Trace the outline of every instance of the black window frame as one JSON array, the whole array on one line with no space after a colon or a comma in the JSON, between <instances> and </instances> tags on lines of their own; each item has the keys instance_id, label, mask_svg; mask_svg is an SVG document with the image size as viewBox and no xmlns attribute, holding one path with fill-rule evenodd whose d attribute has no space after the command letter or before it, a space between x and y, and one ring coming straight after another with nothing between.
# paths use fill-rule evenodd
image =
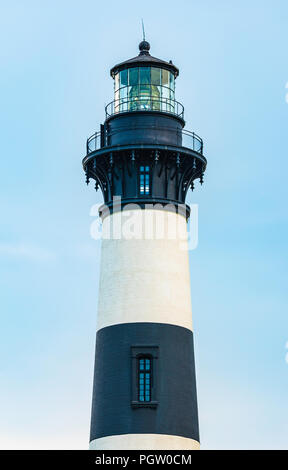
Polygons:
<instances>
[{"instance_id":1,"label":"black window frame","mask_svg":"<svg viewBox=\"0 0 288 470\"><path fill-rule=\"evenodd\" d=\"M131 372L132 376L132 389L131 406L134 408L144 407L149 408L156 408L158 404L157 397L157 366L159 354L159 347L154 345L150 346L135 345L137 346L131 346L131 352L132 368ZM150 359L150 401L140 401L139 386L139 359L144 358Z\"/></svg>"},{"instance_id":2,"label":"black window frame","mask_svg":"<svg viewBox=\"0 0 288 470\"><path fill-rule=\"evenodd\" d=\"M150 403L152 396L152 385L153 373L152 369L153 365L153 358L149 355L138 355L137 360L137 378L138 396L138 400L142 403Z\"/></svg>"},{"instance_id":3,"label":"black window frame","mask_svg":"<svg viewBox=\"0 0 288 470\"><path fill-rule=\"evenodd\" d=\"M139 177L138 178L138 192L140 197L144 197L152 195L151 194L151 168L150 164L149 164L144 163L139 165L138 172ZM143 192L141 192L141 188L142 184L141 180L141 176L143 176L143 188L144 188ZM148 178L148 192L146 192L147 180L147 176ZM144 167L144 170L140 169Z\"/></svg>"}]
</instances>

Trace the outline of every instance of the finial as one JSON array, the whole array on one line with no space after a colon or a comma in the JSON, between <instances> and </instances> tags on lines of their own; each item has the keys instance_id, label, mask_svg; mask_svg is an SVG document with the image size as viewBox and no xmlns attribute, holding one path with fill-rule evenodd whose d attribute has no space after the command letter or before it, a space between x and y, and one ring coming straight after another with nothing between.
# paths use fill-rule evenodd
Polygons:
<instances>
[{"instance_id":1,"label":"finial","mask_svg":"<svg viewBox=\"0 0 288 470\"><path fill-rule=\"evenodd\" d=\"M144 40L140 42L139 46L140 54L138 55L149 55L150 45L148 41Z\"/></svg>"},{"instance_id":2,"label":"finial","mask_svg":"<svg viewBox=\"0 0 288 470\"><path fill-rule=\"evenodd\" d=\"M143 41L145 41L145 34L144 23L143 18L141 19L142 23L142 27L143 37Z\"/></svg>"},{"instance_id":3,"label":"finial","mask_svg":"<svg viewBox=\"0 0 288 470\"><path fill-rule=\"evenodd\" d=\"M142 21L142 27L143 39L140 43L139 46L140 54L138 55L149 55L150 45L148 41L146 41L145 36L145 32L143 18Z\"/></svg>"}]
</instances>

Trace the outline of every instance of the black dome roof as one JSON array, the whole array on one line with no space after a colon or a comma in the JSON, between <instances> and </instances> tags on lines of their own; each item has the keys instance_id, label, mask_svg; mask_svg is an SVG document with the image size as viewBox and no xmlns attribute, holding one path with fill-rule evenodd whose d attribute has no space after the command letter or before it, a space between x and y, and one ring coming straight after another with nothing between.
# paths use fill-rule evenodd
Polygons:
<instances>
[{"instance_id":1,"label":"black dome roof","mask_svg":"<svg viewBox=\"0 0 288 470\"><path fill-rule=\"evenodd\" d=\"M139 48L140 52L139 55L133 58L115 65L110 71L111 76L114 78L115 74L124 69L132 67L143 66L152 66L159 67L167 69L173 73L176 79L179 74L179 70L171 61L167 62L157 58L151 56L149 52L150 48L150 44L146 40L140 41Z\"/></svg>"}]
</instances>

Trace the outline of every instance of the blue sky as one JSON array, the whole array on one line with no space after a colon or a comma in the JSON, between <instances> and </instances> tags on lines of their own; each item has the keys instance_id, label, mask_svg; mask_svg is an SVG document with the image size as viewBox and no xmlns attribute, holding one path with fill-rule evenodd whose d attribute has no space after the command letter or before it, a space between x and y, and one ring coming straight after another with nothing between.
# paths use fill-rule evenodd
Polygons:
<instances>
[{"instance_id":1,"label":"blue sky","mask_svg":"<svg viewBox=\"0 0 288 470\"><path fill-rule=\"evenodd\" d=\"M0 248L1 292L0 405L1 411L0 448L85 449L88 443L94 355L100 244L90 238L90 206L101 201L101 195L86 187L81 167L86 138L96 130L104 118L104 104L112 100L113 84L108 71L114 64L136 55L141 37L141 20L143 16L152 55L174 62L180 69L176 90L176 98L185 105L186 127L203 137L208 164L204 185L189 196L189 203L199 203L199 245L190 255L201 439L203 449L288 448L288 364L285 359L288 336L287 305L287 131L288 105L285 99L288 76L287 53L288 5L286 1L177 1L116 2L78 1L45 2L1 1L0 27L1 45L0 75L1 93L1 233Z\"/></svg>"}]
</instances>

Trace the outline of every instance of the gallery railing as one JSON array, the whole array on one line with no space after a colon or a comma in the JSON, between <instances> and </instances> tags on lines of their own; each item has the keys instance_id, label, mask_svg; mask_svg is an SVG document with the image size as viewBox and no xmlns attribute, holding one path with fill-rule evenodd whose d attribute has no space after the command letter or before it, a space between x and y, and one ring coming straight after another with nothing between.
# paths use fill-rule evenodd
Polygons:
<instances>
[{"instance_id":1,"label":"gallery railing","mask_svg":"<svg viewBox=\"0 0 288 470\"><path fill-rule=\"evenodd\" d=\"M185 147L201 154L203 154L203 141L198 135L193 132L184 129L180 130L172 131L169 129L170 132L176 133L176 137L179 137L181 141L181 146ZM115 130L111 133L103 131L103 133L97 132L92 135L87 139L86 150L88 154L97 150L104 147L108 147L109 138L118 133L127 132L127 128L123 129L119 129ZM136 127L134 127L129 130L140 130ZM157 127L157 130L163 130L163 128Z\"/></svg>"},{"instance_id":2,"label":"gallery railing","mask_svg":"<svg viewBox=\"0 0 288 470\"><path fill-rule=\"evenodd\" d=\"M129 99L121 99L115 100L108 104L105 109L106 115L106 119L116 114L127 112L150 111L163 112L175 115L178 117L183 118L184 116L184 108L182 104L173 99L167 98L158 99L150 95L148 96L141 96Z\"/></svg>"}]
</instances>

